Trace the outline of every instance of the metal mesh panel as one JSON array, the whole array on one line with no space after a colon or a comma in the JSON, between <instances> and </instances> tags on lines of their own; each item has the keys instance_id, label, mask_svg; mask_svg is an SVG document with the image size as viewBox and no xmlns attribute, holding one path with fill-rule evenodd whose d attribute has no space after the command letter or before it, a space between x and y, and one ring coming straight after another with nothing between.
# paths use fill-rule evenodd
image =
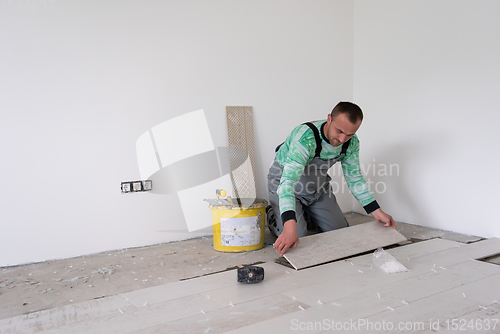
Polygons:
<instances>
[{"instance_id":1,"label":"metal mesh panel","mask_svg":"<svg viewBox=\"0 0 500 334\"><path fill-rule=\"evenodd\" d=\"M256 198L257 191L256 186L256 177L254 140L253 131L253 115L251 106L226 106L229 148L229 157L231 169L231 177L233 188L233 196L243 198Z\"/></svg>"}]
</instances>

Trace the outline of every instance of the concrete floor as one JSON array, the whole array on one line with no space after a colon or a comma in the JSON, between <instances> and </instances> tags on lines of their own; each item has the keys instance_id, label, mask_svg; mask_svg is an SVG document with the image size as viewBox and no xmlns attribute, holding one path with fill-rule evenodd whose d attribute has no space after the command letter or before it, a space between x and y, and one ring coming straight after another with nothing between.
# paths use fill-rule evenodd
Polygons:
<instances>
[{"instance_id":1,"label":"concrete floor","mask_svg":"<svg viewBox=\"0 0 500 334\"><path fill-rule=\"evenodd\" d=\"M0 270L0 320L0 332L11 333L135 332L140 333L223 332L233 330L244 332L256 330L267 332L264 328L275 328L277 332L287 332L283 328L290 329L290 314L317 308L319 299L335 312L341 299L345 306L357 299L361 306L366 303L365 296L356 294L360 277L367 278L375 271L370 270L371 254L354 257L348 261L339 261L298 272L275 263L279 257L272 247L273 237L267 232L265 248L257 251L242 253L223 253L215 251L212 246L212 238L208 237L141 248L116 251L82 257L7 268ZM361 283L363 288L379 290L391 295L387 287L372 285L383 277L405 291L414 284L425 282L428 286L439 285L427 298L431 300L445 290L439 283L428 283L427 272L434 269L430 274L440 274L446 284L458 286L500 277L500 266L480 261L465 261L471 258L489 257L500 252L498 239L480 241L481 238L406 224L397 223L398 230L409 239L408 243L390 250L400 257L411 253L406 259L421 257L427 261L409 263L410 274L376 275ZM246 291L234 290L235 272L230 269L240 264L260 263L266 268L266 279L257 289ZM467 298L467 306L456 312L476 319L477 302ZM350 226L372 220L371 216L346 214ZM324 290L332 283L325 281L325 272L339 278L342 289ZM490 293L489 309L491 318L498 317L498 306ZM357 267L357 273L363 272L367 275L351 277L345 270L344 263ZM472 294L485 294L477 283L468 287ZM440 256L442 256L441 266L426 268ZM100 327L91 327L96 323L107 319L109 323ZM356 315L345 307L343 318ZM228 316L234 316L231 322L227 323L228 307L234 308ZM464 270L472 275L456 279ZM457 246L471 244L459 252ZM128 313L128 322L119 317ZM372 310L380 310L381 305L376 304ZM412 298L416 302L420 298L409 296L407 301ZM267 312L262 312L262 305L267 306ZM314 296L319 290L328 292ZM444 274L445 267L454 267ZM120 327L122 323L128 323L125 329ZM173 313L166 317L166 309ZM451 303L454 298L442 300ZM194 318L201 321L193 325ZM405 283L397 283L401 277ZM362 316L374 316L368 312ZM462 254L454 257L453 252ZM194 307L198 315L192 313Z\"/></svg>"}]
</instances>

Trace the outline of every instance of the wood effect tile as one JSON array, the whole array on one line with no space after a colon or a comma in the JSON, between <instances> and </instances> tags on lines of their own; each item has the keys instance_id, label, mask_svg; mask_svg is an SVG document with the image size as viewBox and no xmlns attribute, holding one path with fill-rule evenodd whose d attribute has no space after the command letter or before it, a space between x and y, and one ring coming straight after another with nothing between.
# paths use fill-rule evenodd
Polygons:
<instances>
[{"instance_id":1,"label":"wood effect tile","mask_svg":"<svg viewBox=\"0 0 500 334\"><path fill-rule=\"evenodd\" d=\"M356 312L352 315L343 314L344 318L339 317L336 323L343 323L348 325L355 324L355 330L352 327L347 330L337 332L348 333L356 332L365 333L434 333L437 331L431 331L431 324L435 329L438 320L441 324L448 319L452 319L456 317L461 317L478 308L471 301L463 303L459 303L459 299L455 296L446 293L442 293L422 300L412 305L404 305L391 310L387 308L371 315L359 315L363 312ZM324 330L319 333L331 333L331 330Z\"/></svg>"},{"instance_id":2,"label":"wood effect tile","mask_svg":"<svg viewBox=\"0 0 500 334\"><path fill-rule=\"evenodd\" d=\"M479 308L474 309L470 312L462 315L458 318L450 319L451 318L444 319L434 324L434 329L438 328L439 333L458 333L456 332L465 333L500 333L500 304L495 303L493 304L487 304ZM422 333L428 333L432 331L425 331ZM435 329L433 333L438 332Z\"/></svg>"},{"instance_id":3,"label":"wood effect tile","mask_svg":"<svg viewBox=\"0 0 500 334\"><path fill-rule=\"evenodd\" d=\"M452 294L456 294L465 298L471 299L475 301L480 305L499 304L500 306L500 274L489 276L484 278L449 290L448 292Z\"/></svg>"},{"instance_id":4,"label":"wood effect tile","mask_svg":"<svg viewBox=\"0 0 500 334\"><path fill-rule=\"evenodd\" d=\"M336 263L329 264L331 271L336 273L330 280L298 288L283 293L284 295L295 298L311 306L316 304L319 298L323 302L331 302L345 297L354 295L359 292L377 289L381 295L386 290L390 293L392 288L399 287L393 291L419 291L419 286L428 281L428 277L436 276L435 284L442 281L445 286L454 282L453 278L458 277L464 279L464 274L459 271L463 270L471 274L470 279L477 280L500 272L500 266L472 260L467 256L455 256L456 248L435 252L430 260L428 254L415 258L403 263L410 271L394 274L387 274L377 268L373 270L362 269L363 273L359 272L361 260L353 265L342 270L335 270ZM398 259L397 250L414 245L409 245L392 250ZM409 297L401 296L401 301ZM367 260L366 254L363 260Z\"/></svg>"},{"instance_id":5,"label":"wood effect tile","mask_svg":"<svg viewBox=\"0 0 500 334\"><path fill-rule=\"evenodd\" d=\"M438 322L442 325L448 320L459 319L472 312L478 310L478 304L471 300L463 300L458 296L445 291L428 297L407 305L398 306L393 308L394 310L387 309L378 314L367 317L366 320L372 322L381 322L392 323L394 328L398 328L401 322L403 328L395 332L402 333L415 333L428 331L436 328Z\"/></svg>"},{"instance_id":6,"label":"wood effect tile","mask_svg":"<svg viewBox=\"0 0 500 334\"><path fill-rule=\"evenodd\" d=\"M319 280L323 280L323 277L319 277L311 274L302 275L298 272L294 270L275 263L267 263L259 265L264 268L264 281L254 284L244 284L235 282L228 284L223 288L213 290L209 292L210 298L221 305L226 306L230 305L230 303L234 305L276 294L285 291L308 285Z\"/></svg>"},{"instance_id":7,"label":"wood effect tile","mask_svg":"<svg viewBox=\"0 0 500 334\"><path fill-rule=\"evenodd\" d=\"M223 333L235 329L240 328L269 319L273 319L282 315L300 311L299 303L278 294L279 295L271 295L255 300L233 306L229 306L210 312L205 315L201 314L160 325L154 326L144 330L130 333L131 334L175 333L180 334L203 333L207 330L209 334L216 333Z\"/></svg>"},{"instance_id":8,"label":"wood effect tile","mask_svg":"<svg viewBox=\"0 0 500 334\"><path fill-rule=\"evenodd\" d=\"M491 276L498 276L500 273L500 268L496 268L477 261L469 261L451 266L446 269L438 269L436 272L432 271L403 280L364 291L361 295L351 295L349 303L353 303L357 299L363 299L367 306L381 303L393 308L405 305L403 301L410 304L421 299L453 289Z\"/></svg>"},{"instance_id":9,"label":"wood effect tile","mask_svg":"<svg viewBox=\"0 0 500 334\"><path fill-rule=\"evenodd\" d=\"M387 228L377 221L366 223L350 227L308 236L301 238L298 247L294 249L289 249L283 256L298 270L357 254L394 244L399 242L406 241L405 237L395 230L391 228Z\"/></svg>"},{"instance_id":10,"label":"wood effect tile","mask_svg":"<svg viewBox=\"0 0 500 334\"><path fill-rule=\"evenodd\" d=\"M468 244L463 244L459 243L455 248L451 248L418 257L418 261L421 263L431 263L435 264L439 267L440 266L451 265L473 259L477 259L489 256L500 252L500 238L491 238ZM444 263L439 263L438 259L439 259Z\"/></svg>"},{"instance_id":11,"label":"wood effect tile","mask_svg":"<svg viewBox=\"0 0 500 334\"><path fill-rule=\"evenodd\" d=\"M92 320L104 316L117 313L119 309L125 312L134 307L118 296L112 296L104 298L90 301L67 305L62 307L45 310L24 315L0 320L0 325L1 333L29 333L50 330L59 327L73 324L77 322Z\"/></svg>"},{"instance_id":12,"label":"wood effect tile","mask_svg":"<svg viewBox=\"0 0 500 334\"><path fill-rule=\"evenodd\" d=\"M80 307L77 311L54 309L31 314L25 319L17 319L23 327L12 328L13 318L0 320L1 331L9 333L4 325L10 326L10 332L21 333L135 333L169 333L186 330L186 326L202 333L209 328L211 333L229 331L243 333L267 332L282 333L295 333L294 324L335 320L368 319L375 321L423 321L427 318L436 320L454 317L475 320L498 318L498 304L493 301L498 295L500 280L500 266L473 260L500 252L500 239L495 238L464 245L445 240L435 239L387 250L408 268L410 272L391 275L376 271L370 254L297 271L272 263L263 264L266 274L264 282L244 287L236 282L236 271L232 271L169 284L157 290L150 288L123 295L93 301L87 306L75 304L69 307ZM321 293L321 304L306 294ZM213 326L207 327L203 320L213 316ZM290 296L300 289L304 295L294 295L295 300ZM315 333L324 329L318 328L307 333ZM196 320L201 324L191 325ZM229 320L234 316L234 324ZM403 297L408 304L402 303ZM127 299L138 307L132 306Z\"/></svg>"},{"instance_id":13,"label":"wood effect tile","mask_svg":"<svg viewBox=\"0 0 500 334\"><path fill-rule=\"evenodd\" d=\"M129 292L128 293L120 294L119 296L127 300L133 305L140 308L145 302L150 305L167 301L196 294L207 292L221 288L236 282L237 278L236 270L230 270L230 271L177 282Z\"/></svg>"},{"instance_id":14,"label":"wood effect tile","mask_svg":"<svg viewBox=\"0 0 500 334\"><path fill-rule=\"evenodd\" d=\"M142 332L152 327L166 324L168 329L168 323L173 322L180 319L211 312L216 310L222 308L219 304L207 299L205 295L198 294L182 297L177 299L151 305L147 304L141 307L133 307L126 310L120 310L116 309L115 312L103 316L99 316L83 321L76 321L72 324L41 332L44 334L57 334L70 333L74 334L85 333L100 334L117 333Z\"/></svg>"},{"instance_id":15,"label":"wood effect tile","mask_svg":"<svg viewBox=\"0 0 500 334\"><path fill-rule=\"evenodd\" d=\"M290 297L294 297L309 305L316 305L318 299L322 299L328 301L362 291L370 288L387 284L410 278L416 275L430 271L434 265L427 260L424 262L419 261L418 257L441 251L447 249L454 249L458 243L439 239L433 239L388 250L395 258L405 265L412 269L408 272L393 274L386 274L374 265L372 259L373 255L369 254L341 261L334 262L315 267L309 268L299 271L299 273L307 273L312 276L316 275L324 278L323 281L316 283L311 282L309 285L285 292L283 294Z\"/></svg>"},{"instance_id":16,"label":"wood effect tile","mask_svg":"<svg viewBox=\"0 0 500 334\"><path fill-rule=\"evenodd\" d=\"M449 231L442 230L429 227L422 226L405 223L396 223L397 228L399 232L409 239L413 239L428 240L434 238L440 238L448 240L455 241L463 243L469 243L481 240L482 238L477 236L461 234Z\"/></svg>"}]
</instances>

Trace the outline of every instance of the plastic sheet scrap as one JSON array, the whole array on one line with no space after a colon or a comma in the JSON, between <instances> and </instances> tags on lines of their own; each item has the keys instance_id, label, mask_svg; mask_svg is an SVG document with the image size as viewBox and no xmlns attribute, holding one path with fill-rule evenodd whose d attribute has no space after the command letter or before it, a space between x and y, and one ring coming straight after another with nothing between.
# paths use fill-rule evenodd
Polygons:
<instances>
[{"instance_id":1,"label":"plastic sheet scrap","mask_svg":"<svg viewBox=\"0 0 500 334\"><path fill-rule=\"evenodd\" d=\"M378 248L373 254L373 261L376 266L380 268L386 273L396 273L409 271L404 265L399 262L391 255L381 248Z\"/></svg>"}]
</instances>

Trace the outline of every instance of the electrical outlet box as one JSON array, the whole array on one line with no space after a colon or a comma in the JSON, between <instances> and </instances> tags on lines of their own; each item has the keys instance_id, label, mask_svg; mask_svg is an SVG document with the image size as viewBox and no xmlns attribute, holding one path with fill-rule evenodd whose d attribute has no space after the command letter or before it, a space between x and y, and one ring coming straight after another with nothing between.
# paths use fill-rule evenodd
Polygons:
<instances>
[{"instance_id":1,"label":"electrical outlet box","mask_svg":"<svg viewBox=\"0 0 500 334\"><path fill-rule=\"evenodd\" d=\"M132 189L135 193L136 192L144 190L142 188L142 182L138 181L134 182L132 182Z\"/></svg>"},{"instance_id":2,"label":"electrical outlet box","mask_svg":"<svg viewBox=\"0 0 500 334\"><path fill-rule=\"evenodd\" d=\"M146 181L142 181L143 191L148 191L152 190L152 181L150 180L144 180Z\"/></svg>"},{"instance_id":3,"label":"electrical outlet box","mask_svg":"<svg viewBox=\"0 0 500 334\"><path fill-rule=\"evenodd\" d=\"M141 180L137 181L129 181L121 182L121 192L123 193L136 192L151 191L152 189L152 181L150 180Z\"/></svg>"},{"instance_id":4,"label":"electrical outlet box","mask_svg":"<svg viewBox=\"0 0 500 334\"><path fill-rule=\"evenodd\" d=\"M121 185L121 189L122 193L126 193L131 192L131 187L129 182L122 182Z\"/></svg>"}]
</instances>

